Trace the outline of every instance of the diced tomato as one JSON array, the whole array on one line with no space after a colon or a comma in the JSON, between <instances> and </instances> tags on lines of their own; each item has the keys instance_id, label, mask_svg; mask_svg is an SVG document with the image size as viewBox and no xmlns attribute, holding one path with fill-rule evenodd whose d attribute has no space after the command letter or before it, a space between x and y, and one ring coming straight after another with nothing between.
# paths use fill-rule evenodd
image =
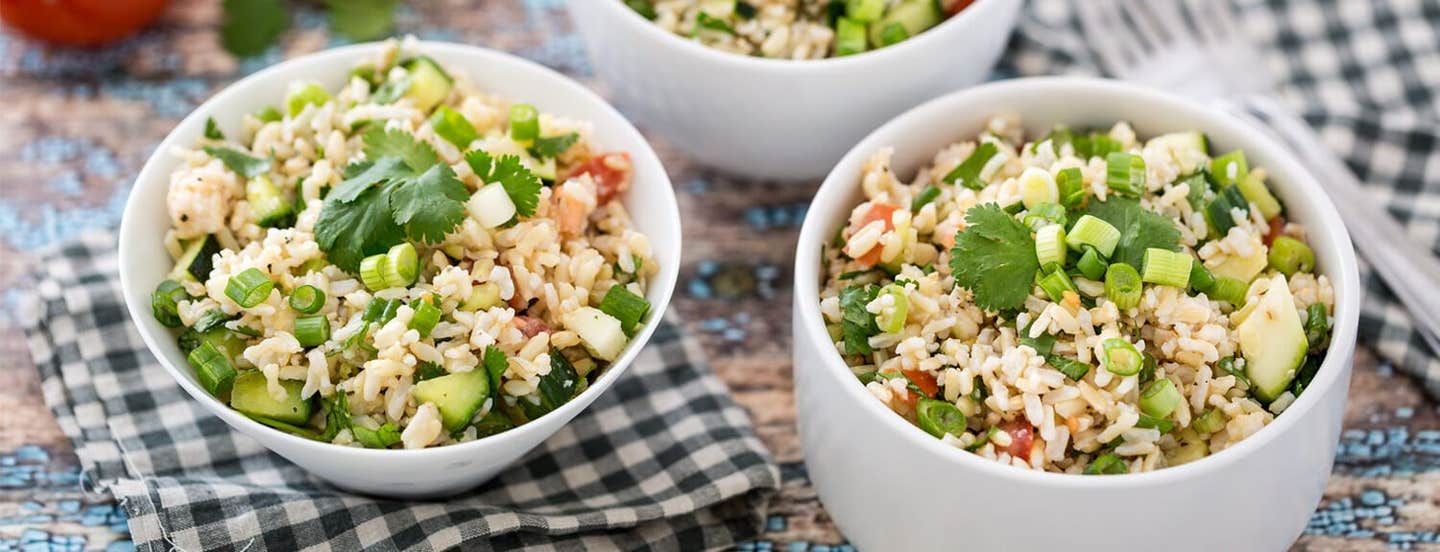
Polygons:
<instances>
[{"instance_id":1,"label":"diced tomato","mask_svg":"<svg viewBox=\"0 0 1440 552\"><path fill-rule=\"evenodd\" d=\"M939 391L938 384L935 377L927 372L915 370L902 370L902 373L912 382L925 394L926 398L934 398Z\"/></svg>"},{"instance_id":2,"label":"diced tomato","mask_svg":"<svg viewBox=\"0 0 1440 552\"><path fill-rule=\"evenodd\" d=\"M167 0L0 0L0 21L29 36L58 44L95 47L114 41L132 34L155 19L163 10Z\"/></svg>"},{"instance_id":3,"label":"diced tomato","mask_svg":"<svg viewBox=\"0 0 1440 552\"><path fill-rule=\"evenodd\" d=\"M872 204L857 227L857 230L864 227L877 220L882 221L886 231L894 230L893 213L902 207L899 205L877 202ZM870 250L856 259L860 263L866 267L873 266L879 262L883 247L878 244Z\"/></svg>"},{"instance_id":4,"label":"diced tomato","mask_svg":"<svg viewBox=\"0 0 1440 552\"><path fill-rule=\"evenodd\" d=\"M1033 429L1029 422L1021 417L1017 419L1001 423L998 427L1010 435L1011 443L1006 450L1013 457L1028 461L1033 446Z\"/></svg>"},{"instance_id":5,"label":"diced tomato","mask_svg":"<svg viewBox=\"0 0 1440 552\"><path fill-rule=\"evenodd\" d=\"M539 318L526 315L518 315L512 319L512 323L517 327L526 338L530 338L541 333L550 332L551 328L544 321Z\"/></svg>"},{"instance_id":6,"label":"diced tomato","mask_svg":"<svg viewBox=\"0 0 1440 552\"><path fill-rule=\"evenodd\" d=\"M598 155L571 170L566 179L589 173L596 184L597 197L598 203L602 205L607 203L617 195L629 188L633 172L633 167L628 152L611 152Z\"/></svg>"},{"instance_id":7,"label":"diced tomato","mask_svg":"<svg viewBox=\"0 0 1440 552\"><path fill-rule=\"evenodd\" d=\"M946 17L954 16L967 7L974 1L972 0L958 0L950 5L946 10Z\"/></svg>"},{"instance_id":8,"label":"diced tomato","mask_svg":"<svg viewBox=\"0 0 1440 552\"><path fill-rule=\"evenodd\" d=\"M1276 216L1269 220L1269 232L1264 238L1264 243L1267 247L1271 246L1274 240L1282 234L1286 224L1284 217Z\"/></svg>"}]
</instances>

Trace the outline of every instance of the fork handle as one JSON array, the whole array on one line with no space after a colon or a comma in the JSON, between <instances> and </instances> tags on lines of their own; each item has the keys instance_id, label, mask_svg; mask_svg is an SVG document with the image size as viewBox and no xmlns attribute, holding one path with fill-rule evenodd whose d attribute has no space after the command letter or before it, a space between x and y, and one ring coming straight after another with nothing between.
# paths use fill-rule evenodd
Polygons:
<instances>
[{"instance_id":1,"label":"fork handle","mask_svg":"<svg viewBox=\"0 0 1440 552\"><path fill-rule=\"evenodd\" d=\"M1249 104L1261 110L1269 118L1270 126L1290 142L1296 152L1339 207L1339 212L1357 248L1405 306L1415 320L1415 330L1421 334L1434 353L1440 353L1440 263L1431 251L1410 239L1404 229L1365 189L1356 176L1321 140L1317 133L1297 115L1272 98L1253 98Z\"/></svg>"}]
</instances>

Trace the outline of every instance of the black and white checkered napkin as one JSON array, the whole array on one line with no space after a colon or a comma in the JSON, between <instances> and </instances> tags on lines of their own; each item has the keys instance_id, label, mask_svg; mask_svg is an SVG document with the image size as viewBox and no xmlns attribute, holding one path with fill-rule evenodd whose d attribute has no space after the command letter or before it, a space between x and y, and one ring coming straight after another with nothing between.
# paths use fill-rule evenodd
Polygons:
<instances>
[{"instance_id":1,"label":"black and white checkered napkin","mask_svg":"<svg viewBox=\"0 0 1440 552\"><path fill-rule=\"evenodd\" d=\"M147 350L129 320L119 291L115 235L96 234L39 256L34 290L37 301L24 326L46 399L79 455L88 489L115 495L127 512L134 542L141 551L240 549L251 551L391 549L715 549L755 536L767 501L779 484L778 467L752 431L748 415L729 398L727 389L710 371L694 342L681 335L673 319L664 322L626 375L567 426L492 482L459 497L433 502L402 502L350 495L326 485L226 425L189 398Z\"/></svg>"},{"instance_id":2,"label":"black and white checkered napkin","mask_svg":"<svg viewBox=\"0 0 1440 552\"><path fill-rule=\"evenodd\" d=\"M1256 63L1256 71L1270 71L1280 86L1280 99L1315 127L1331 150L1342 156L1354 172L1407 228L1410 238L1440 252L1440 0L1241 0L1236 21L1266 55ZM1084 38L1072 3L1091 0L1034 0L1027 5L1000 71L1004 75L1097 74L1101 72ZM1361 253L1361 276L1366 289L1359 327L1359 342L1423 383L1432 396L1440 396L1440 359L1413 329L1411 318L1384 283L1370 270Z\"/></svg>"}]
</instances>

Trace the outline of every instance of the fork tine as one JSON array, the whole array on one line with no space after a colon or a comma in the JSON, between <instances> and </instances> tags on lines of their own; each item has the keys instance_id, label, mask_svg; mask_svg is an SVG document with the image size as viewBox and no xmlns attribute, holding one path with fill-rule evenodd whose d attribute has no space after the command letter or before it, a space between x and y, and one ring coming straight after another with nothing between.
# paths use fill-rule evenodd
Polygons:
<instances>
[{"instance_id":1,"label":"fork tine","mask_svg":"<svg viewBox=\"0 0 1440 552\"><path fill-rule=\"evenodd\" d=\"M1149 46L1152 51L1165 48L1170 41L1165 33L1161 32L1159 24L1150 17L1146 6L1153 2L1145 0L1122 0L1125 13L1135 29L1143 40ZM1159 3L1164 0L1152 0Z\"/></svg>"},{"instance_id":2,"label":"fork tine","mask_svg":"<svg viewBox=\"0 0 1440 552\"><path fill-rule=\"evenodd\" d=\"M1210 8L1219 3L1226 3L1228 0L1186 0L1189 14L1188 20L1195 31L1197 37L1202 44L1219 43L1224 39L1226 33L1213 18Z\"/></svg>"},{"instance_id":3,"label":"fork tine","mask_svg":"<svg viewBox=\"0 0 1440 552\"><path fill-rule=\"evenodd\" d=\"M1170 42L1178 44L1185 43L1194 44L1196 40L1194 33L1185 23L1183 9L1178 0L1159 0L1145 1L1133 0L1138 7L1133 11L1141 12L1157 26L1162 35L1170 37Z\"/></svg>"},{"instance_id":4,"label":"fork tine","mask_svg":"<svg viewBox=\"0 0 1440 552\"><path fill-rule=\"evenodd\" d=\"M1114 42L1110 40L1110 35L1114 34L1115 25L1107 23L1097 1L1086 1L1074 2L1082 27L1082 31L1089 46L1096 55L1102 70L1112 76L1120 77L1127 74L1130 64L1125 52Z\"/></svg>"},{"instance_id":5,"label":"fork tine","mask_svg":"<svg viewBox=\"0 0 1440 552\"><path fill-rule=\"evenodd\" d=\"M1216 17L1216 26L1220 31L1216 34L1221 37L1231 36L1239 32L1237 20L1234 15L1232 4L1229 0L1220 0L1211 3L1212 10Z\"/></svg>"},{"instance_id":6,"label":"fork tine","mask_svg":"<svg viewBox=\"0 0 1440 552\"><path fill-rule=\"evenodd\" d=\"M1125 17L1124 10L1119 4L1119 0L1090 0L1085 3L1094 3L1100 5L1111 26L1112 30L1109 40L1119 43L1122 49L1127 50L1131 55L1133 62L1139 62L1148 56L1155 49L1148 46L1138 37L1133 24Z\"/></svg>"}]
</instances>

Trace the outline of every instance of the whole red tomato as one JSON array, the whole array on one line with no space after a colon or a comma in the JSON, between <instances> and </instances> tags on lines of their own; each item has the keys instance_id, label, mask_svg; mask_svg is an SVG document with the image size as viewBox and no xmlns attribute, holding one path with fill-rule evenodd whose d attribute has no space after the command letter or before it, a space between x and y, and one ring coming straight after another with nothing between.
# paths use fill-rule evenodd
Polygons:
<instances>
[{"instance_id":1,"label":"whole red tomato","mask_svg":"<svg viewBox=\"0 0 1440 552\"><path fill-rule=\"evenodd\" d=\"M98 46L128 36L152 21L163 10L166 0L0 0L0 20L8 26L30 37L63 45L80 46Z\"/></svg>"}]
</instances>

